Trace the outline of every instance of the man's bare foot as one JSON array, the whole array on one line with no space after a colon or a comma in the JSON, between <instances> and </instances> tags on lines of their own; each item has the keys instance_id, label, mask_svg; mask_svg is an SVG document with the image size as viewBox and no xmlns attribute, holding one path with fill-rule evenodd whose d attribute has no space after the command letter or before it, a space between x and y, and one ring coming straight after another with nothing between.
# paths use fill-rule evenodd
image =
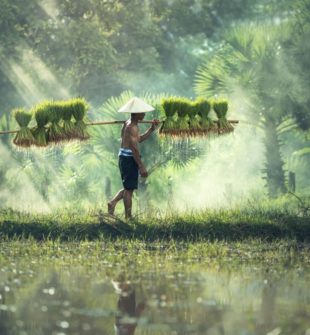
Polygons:
<instances>
[{"instance_id":1,"label":"man's bare foot","mask_svg":"<svg viewBox=\"0 0 310 335\"><path fill-rule=\"evenodd\" d=\"M114 215L115 206L116 205L112 203L114 202L108 202L108 214L113 215Z\"/></svg>"},{"instance_id":2,"label":"man's bare foot","mask_svg":"<svg viewBox=\"0 0 310 335\"><path fill-rule=\"evenodd\" d=\"M131 216L125 216L125 220L128 222L130 222L134 221L134 220L133 216L129 215Z\"/></svg>"}]
</instances>

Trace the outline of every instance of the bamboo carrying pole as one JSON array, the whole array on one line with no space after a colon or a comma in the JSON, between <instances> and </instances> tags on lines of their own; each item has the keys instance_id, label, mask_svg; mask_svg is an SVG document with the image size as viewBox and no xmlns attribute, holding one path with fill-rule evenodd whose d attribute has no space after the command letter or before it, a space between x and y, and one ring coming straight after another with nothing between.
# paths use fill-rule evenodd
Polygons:
<instances>
[{"instance_id":1,"label":"bamboo carrying pole","mask_svg":"<svg viewBox=\"0 0 310 335\"><path fill-rule=\"evenodd\" d=\"M94 122L86 123L87 126L106 125L113 124L122 124L126 122L127 121L97 121L99 122ZM18 132L18 130L14 130L10 131L11 130L8 130L4 131L0 131L0 135L9 134L13 134ZM240 122L237 120L228 120L229 123L233 124L237 124ZM145 123L150 124L154 121L139 121L139 123ZM213 121L214 123L218 123L218 121ZM158 121L161 123L164 121Z\"/></svg>"}]
</instances>

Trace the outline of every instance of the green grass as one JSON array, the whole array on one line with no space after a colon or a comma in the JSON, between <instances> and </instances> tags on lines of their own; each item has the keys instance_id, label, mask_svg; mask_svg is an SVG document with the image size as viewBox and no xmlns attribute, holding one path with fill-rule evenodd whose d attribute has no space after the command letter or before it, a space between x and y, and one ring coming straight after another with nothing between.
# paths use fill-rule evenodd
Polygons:
<instances>
[{"instance_id":1,"label":"green grass","mask_svg":"<svg viewBox=\"0 0 310 335\"><path fill-rule=\"evenodd\" d=\"M47 240L43 242L39 242L32 239L1 241L0 263L5 263L9 260L18 260L29 264L29 257L37 263L53 262L58 263L79 264L85 266L105 262L125 265L136 263L136 266L145 268L154 266L154 259L168 267L173 265L173 267L197 264L200 268L203 262L211 266L213 262L231 267L238 267L242 264L249 265L260 264L271 265L275 267L306 265L310 265L309 245L302 245L294 241L275 241L270 243L260 240L249 240L245 242L233 242L217 241L208 243L202 242L193 243L181 242L176 243L154 242L150 243L145 241L131 240L120 238L119 239L92 242L88 241L63 242L59 240Z\"/></svg>"},{"instance_id":2,"label":"green grass","mask_svg":"<svg viewBox=\"0 0 310 335\"><path fill-rule=\"evenodd\" d=\"M193 242L216 241L243 241L251 239L258 239L264 241L291 240L299 242L310 242L310 221L308 216L303 216L278 210L236 210L204 211L181 215L154 217L147 216L127 222L119 218L112 218L97 211L92 211L81 213L69 211L56 212L52 214L35 214L23 213L2 209L0 213L0 239L4 240L8 239L31 238L39 241L48 239L70 241L93 240L115 239L120 237L124 239L146 241L178 241Z\"/></svg>"}]
</instances>

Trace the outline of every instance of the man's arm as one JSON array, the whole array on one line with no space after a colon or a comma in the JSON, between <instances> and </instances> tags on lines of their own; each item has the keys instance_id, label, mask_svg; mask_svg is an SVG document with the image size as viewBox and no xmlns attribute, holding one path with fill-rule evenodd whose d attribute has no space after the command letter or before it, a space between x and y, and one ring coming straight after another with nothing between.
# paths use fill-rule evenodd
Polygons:
<instances>
[{"instance_id":1,"label":"man's arm","mask_svg":"<svg viewBox=\"0 0 310 335\"><path fill-rule=\"evenodd\" d=\"M147 139L156 128L156 127L159 123L159 121L157 120L153 120L152 126L143 134L141 135L139 139L139 143L140 143Z\"/></svg>"},{"instance_id":2,"label":"man's arm","mask_svg":"<svg viewBox=\"0 0 310 335\"><path fill-rule=\"evenodd\" d=\"M139 137L139 143L143 142L144 141L150 136L153 131L152 127L150 127L146 132Z\"/></svg>"}]
</instances>

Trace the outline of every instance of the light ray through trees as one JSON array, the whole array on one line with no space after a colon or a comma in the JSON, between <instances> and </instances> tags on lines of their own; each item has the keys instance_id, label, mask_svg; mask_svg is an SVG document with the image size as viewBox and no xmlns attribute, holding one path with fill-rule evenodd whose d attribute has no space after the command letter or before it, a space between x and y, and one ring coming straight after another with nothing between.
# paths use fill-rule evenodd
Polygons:
<instances>
[{"instance_id":1,"label":"light ray through trees","mask_svg":"<svg viewBox=\"0 0 310 335\"><path fill-rule=\"evenodd\" d=\"M70 98L70 93L57 78L42 59L38 56L27 46L24 46L20 52L21 56L21 60L19 63L12 59L1 58L0 62L1 68L6 76L10 81L20 95L27 106L30 106L37 103L41 100L54 98L55 99L66 99Z\"/></svg>"}]
</instances>

